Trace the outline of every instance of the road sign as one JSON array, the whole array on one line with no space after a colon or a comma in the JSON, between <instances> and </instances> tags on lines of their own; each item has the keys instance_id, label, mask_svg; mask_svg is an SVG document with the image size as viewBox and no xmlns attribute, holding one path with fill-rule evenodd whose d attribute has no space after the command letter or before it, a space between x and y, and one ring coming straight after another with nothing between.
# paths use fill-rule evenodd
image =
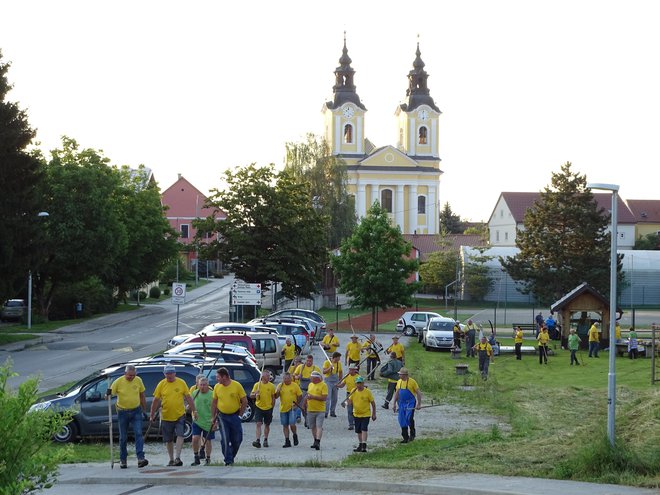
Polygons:
<instances>
[{"instance_id":1,"label":"road sign","mask_svg":"<svg viewBox=\"0 0 660 495\"><path fill-rule=\"evenodd\" d=\"M232 296L232 305L261 305L261 284L255 283L246 283L241 281L237 281L232 286L231 292Z\"/></svg>"},{"instance_id":2,"label":"road sign","mask_svg":"<svg viewBox=\"0 0 660 495\"><path fill-rule=\"evenodd\" d=\"M176 283L176 282L172 284L172 300L173 304L185 304L186 290L186 284L182 283Z\"/></svg>"}]
</instances>

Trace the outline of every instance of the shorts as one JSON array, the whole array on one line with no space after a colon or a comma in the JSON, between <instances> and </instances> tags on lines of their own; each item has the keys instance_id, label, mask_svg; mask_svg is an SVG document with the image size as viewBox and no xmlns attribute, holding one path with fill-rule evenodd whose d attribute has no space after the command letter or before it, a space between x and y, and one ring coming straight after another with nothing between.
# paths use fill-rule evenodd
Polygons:
<instances>
[{"instance_id":1,"label":"shorts","mask_svg":"<svg viewBox=\"0 0 660 495\"><path fill-rule=\"evenodd\" d=\"M310 429L315 428L322 428L324 423L325 415L325 411L317 412L311 412L307 411L307 423Z\"/></svg>"},{"instance_id":2,"label":"shorts","mask_svg":"<svg viewBox=\"0 0 660 495\"><path fill-rule=\"evenodd\" d=\"M280 422L282 426L295 425L297 416L297 410L293 408L289 411L285 412L280 412Z\"/></svg>"},{"instance_id":3,"label":"shorts","mask_svg":"<svg viewBox=\"0 0 660 495\"><path fill-rule=\"evenodd\" d=\"M215 439L215 432L213 431L208 431L203 429L195 423L193 421L192 428L192 435L195 436L201 436L207 439L207 440L211 440Z\"/></svg>"},{"instance_id":4,"label":"shorts","mask_svg":"<svg viewBox=\"0 0 660 495\"><path fill-rule=\"evenodd\" d=\"M162 420L162 431L163 441L167 443L174 441L174 437L184 437L185 421L185 415L184 415L174 421L170 421Z\"/></svg>"},{"instance_id":5,"label":"shorts","mask_svg":"<svg viewBox=\"0 0 660 495\"><path fill-rule=\"evenodd\" d=\"M368 426L370 421L370 417L354 417L354 422L355 432L359 434L360 433L369 431L368 430Z\"/></svg>"},{"instance_id":6,"label":"shorts","mask_svg":"<svg viewBox=\"0 0 660 495\"><path fill-rule=\"evenodd\" d=\"M263 410L255 406L255 414L254 418L256 423L264 423L265 425L269 425L272 423L273 415L273 409Z\"/></svg>"}]
</instances>

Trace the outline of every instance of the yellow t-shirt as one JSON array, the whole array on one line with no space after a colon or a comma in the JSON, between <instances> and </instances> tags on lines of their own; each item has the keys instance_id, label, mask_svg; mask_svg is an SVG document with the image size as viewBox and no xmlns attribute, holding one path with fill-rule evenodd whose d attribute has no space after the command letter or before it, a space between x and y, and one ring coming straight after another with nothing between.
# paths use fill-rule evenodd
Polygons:
<instances>
[{"instance_id":1,"label":"yellow t-shirt","mask_svg":"<svg viewBox=\"0 0 660 495\"><path fill-rule=\"evenodd\" d=\"M347 394L350 394L356 387L355 381L360 375L358 374L352 375L349 373L346 377L344 381L345 383L345 387Z\"/></svg>"},{"instance_id":2,"label":"yellow t-shirt","mask_svg":"<svg viewBox=\"0 0 660 495\"><path fill-rule=\"evenodd\" d=\"M397 344L392 344L387 350L388 353L395 352L396 354L397 359L401 359L403 357L404 353L404 346L399 343L395 343Z\"/></svg>"},{"instance_id":3,"label":"yellow t-shirt","mask_svg":"<svg viewBox=\"0 0 660 495\"><path fill-rule=\"evenodd\" d=\"M327 373L323 373L325 377L328 377L333 374L339 376L343 373L343 369L341 363L339 362L333 363L330 361L326 360L323 365L323 369L325 370L327 368L332 368Z\"/></svg>"},{"instance_id":4,"label":"yellow t-shirt","mask_svg":"<svg viewBox=\"0 0 660 495\"><path fill-rule=\"evenodd\" d=\"M293 382L291 384L287 385L283 383L279 383L277 390L279 391L280 409L280 413L289 412L292 408L295 401L299 403L299 400L302 396L302 391L297 383Z\"/></svg>"},{"instance_id":5,"label":"yellow t-shirt","mask_svg":"<svg viewBox=\"0 0 660 495\"><path fill-rule=\"evenodd\" d=\"M185 414L184 397L190 396L188 387L184 380L176 378L172 383L164 379L159 382L154 392L154 397L160 399L162 404L162 419L166 421L175 421Z\"/></svg>"},{"instance_id":6,"label":"yellow t-shirt","mask_svg":"<svg viewBox=\"0 0 660 495\"><path fill-rule=\"evenodd\" d=\"M353 405L353 415L360 418L369 417L371 416L371 403L375 400L370 390L365 387L361 391L356 389L352 394L350 398Z\"/></svg>"},{"instance_id":7,"label":"yellow t-shirt","mask_svg":"<svg viewBox=\"0 0 660 495\"><path fill-rule=\"evenodd\" d=\"M296 350L295 345L291 344L290 345L286 345L283 347L284 357L285 360L293 360L296 354Z\"/></svg>"},{"instance_id":8,"label":"yellow t-shirt","mask_svg":"<svg viewBox=\"0 0 660 495\"><path fill-rule=\"evenodd\" d=\"M616 340L620 340L621 338L621 329L619 324L616 324L615 327L615 338Z\"/></svg>"},{"instance_id":9,"label":"yellow t-shirt","mask_svg":"<svg viewBox=\"0 0 660 495\"><path fill-rule=\"evenodd\" d=\"M598 336L599 332L597 327L593 324L590 328L588 338L589 342L598 342L599 340Z\"/></svg>"},{"instance_id":10,"label":"yellow t-shirt","mask_svg":"<svg viewBox=\"0 0 660 495\"><path fill-rule=\"evenodd\" d=\"M275 386L270 382L264 384L264 383L260 381L255 383L252 390L252 393L256 393L259 388L259 396L256 400L256 405L259 409L264 410L268 410L273 408L274 404L273 398L275 394Z\"/></svg>"},{"instance_id":11,"label":"yellow t-shirt","mask_svg":"<svg viewBox=\"0 0 660 495\"><path fill-rule=\"evenodd\" d=\"M378 356L376 352L374 351L372 346L376 343L375 342L371 342L369 339L362 344L362 349L366 352L368 357L372 358L376 358Z\"/></svg>"},{"instance_id":12,"label":"yellow t-shirt","mask_svg":"<svg viewBox=\"0 0 660 495\"><path fill-rule=\"evenodd\" d=\"M549 341L549 336L548 332L541 331L543 332L540 332L537 338L539 344L546 347Z\"/></svg>"},{"instance_id":13,"label":"yellow t-shirt","mask_svg":"<svg viewBox=\"0 0 660 495\"><path fill-rule=\"evenodd\" d=\"M310 378L313 371L317 371L321 372L321 371L318 366L314 365L310 366L309 367L304 364L301 364L295 369L294 374L297 375L301 375L301 378L309 379Z\"/></svg>"},{"instance_id":14,"label":"yellow t-shirt","mask_svg":"<svg viewBox=\"0 0 660 495\"><path fill-rule=\"evenodd\" d=\"M339 340L336 335L334 335L330 336L330 334L326 334L322 340L322 344L329 346L329 348L325 350L329 353L328 354L330 355L336 351L339 346Z\"/></svg>"},{"instance_id":15,"label":"yellow t-shirt","mask_svg":"<svg viewBox=\"0 0 660 495\"><path fill-rule=\"evenodd\" d=\"M112 395L117 395L117 409L134 409L140 406L140 393L145 391L144 384L139 376L135 376L131 381L127 380L125 376L121 376L114 381L111 386Z\"/></svg>"},{"instance_id":16,"label":"yellow t-shirt","mask_svg":"<svg viewBox=\"0 0 660 495\"><path fill-rule=\"evenodd\" d=\"M414 379L410 378L409 377L407 381L400 379L399 379L396 386L396 390L403 389L408 389L411 393L416 394L416 393L419 389L419 387L417 383Z\"/></svg>"},{"instance_id":17,"label":"yellow t-shirt","mask_svg":"<svg viewBox=\"0 0 660 495\"><path fill-rule=\"evenodd\" d=\"M356 341L357 342L349 342L346 347L346 355L349 360L354 361L360 361L360 353L361 347L360 343Z\"/></svg>"},{"instance_id":18,"label":"yellow t-shirt","mask_svg":"<svg viewBox=\"0 0 660 495\"><path fill-rule=\"evenodd\" d=\"M315 383L311 382L308 387L308 394L315 395L325 395L327 398L328 390L327 385L323 382ZM308 399L307 404L307 412L325 412L325 400Z\"/></svg>"},{"instance_id":19,"label":"yellow t-shirt","mask_svg":"<svg viewBox=\"0 0 660 495\"><path fill-rule=\"evenodd\" d=\"M488 357L492 355L492 348L491 344L487 342L483 343L480 342L476 344L476 348L477 352L482 351L486 351Z\"/></svg>"},{"instance_id":20,"label":"yellow t-shirt","mask_svg":"<svg viewBox=\"0 0 660 495\"><path fill-rule=\"evenodd\" d=\"M216 384L213 389L213 399L217 399L217 407L220 412L224 414L233 414L239 411L242 398L247 396L241 384L235 380L231 380L230 384L226 386L219 383Z\"/></svg>"},{"instance_id":21,"label":"yellow t-shirt","mask_svg":"<svg viewBox=\"0 0 660 495\"><path fill-rule=\"evenodd\" d=\"M522 330L517 330L515 333L514 339L514 343L522 343L523 341L523 334Z\"/></svg>"}]
</instances>

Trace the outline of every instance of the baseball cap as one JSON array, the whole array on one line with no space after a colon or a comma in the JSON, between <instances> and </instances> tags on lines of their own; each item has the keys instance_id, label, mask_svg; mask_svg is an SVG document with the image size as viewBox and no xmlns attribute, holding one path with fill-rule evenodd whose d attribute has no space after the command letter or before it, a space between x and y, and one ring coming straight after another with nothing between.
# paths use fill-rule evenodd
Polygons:
<instances>
[{"instance_id":1,"label":"baseball cap","mask_svg":"<svg viewBox=\"0 0 660 495\"><path fill-rule=\"evenodd\" d=\"M176 372L176 368L173 365L169 364L167 365L165 365L164 368L163 372L166 374L168 373L172 373Z\"/></svg>"},{"instance_id":2,"label":"baseball cap","mask_svg":"<svg viewBox=\"0 0 660 495\"><path fill-rule=\"evenodd\" d=\"M362 383L364 382L364 378L360 376L358 376L355 380L356 383Z\"/></svg>"},{"instance_id":3,"label":"baseball cap","mask_svg":"<svg viewBox=\"0 0 660 495\"><path fill-rule=\"evenodd\" d=\"M322 374L318 371L313 371L310 376L313 377L315 377L322 378Z\"/></svg>"}]
</instances>

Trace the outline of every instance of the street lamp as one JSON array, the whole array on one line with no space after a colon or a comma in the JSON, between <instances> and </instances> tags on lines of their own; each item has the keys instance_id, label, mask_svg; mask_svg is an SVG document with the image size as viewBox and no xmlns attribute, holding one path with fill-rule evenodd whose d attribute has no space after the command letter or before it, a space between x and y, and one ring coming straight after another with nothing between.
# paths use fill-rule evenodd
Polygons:
<instances>
[{"instance_id":1,"label":"street lamp","mask_svg":"<svg viewBox=\"0 0 660 495\"><path fill-rule=\"evenodd\" d=\"M32 273L30 268L29 272L28 285L28 307L27 324L27 328L31 330L32 322ZM42 218L50 216L48 212L42 211L37 214L37 218L38 217Z\"/></svg>"},{"instance_id":2,"label":"street lamp","mask_svg":"<svg viewBox=\"0 0 660 495\"><path fill-rule=\"evenodd\" d=\"M614 184L590 183L586 187L590 189L609 191L612 193L611 218L611 242L610 277L610 303L609 334L609 362L608 385L608 400L607 433L612 448L615 442L615 381L616 374L615 369L616 343L614 338L615 332L616 299L617 283L617 226L618 218L617 211L619 186Z\"/></svg>"}]
</instances>

